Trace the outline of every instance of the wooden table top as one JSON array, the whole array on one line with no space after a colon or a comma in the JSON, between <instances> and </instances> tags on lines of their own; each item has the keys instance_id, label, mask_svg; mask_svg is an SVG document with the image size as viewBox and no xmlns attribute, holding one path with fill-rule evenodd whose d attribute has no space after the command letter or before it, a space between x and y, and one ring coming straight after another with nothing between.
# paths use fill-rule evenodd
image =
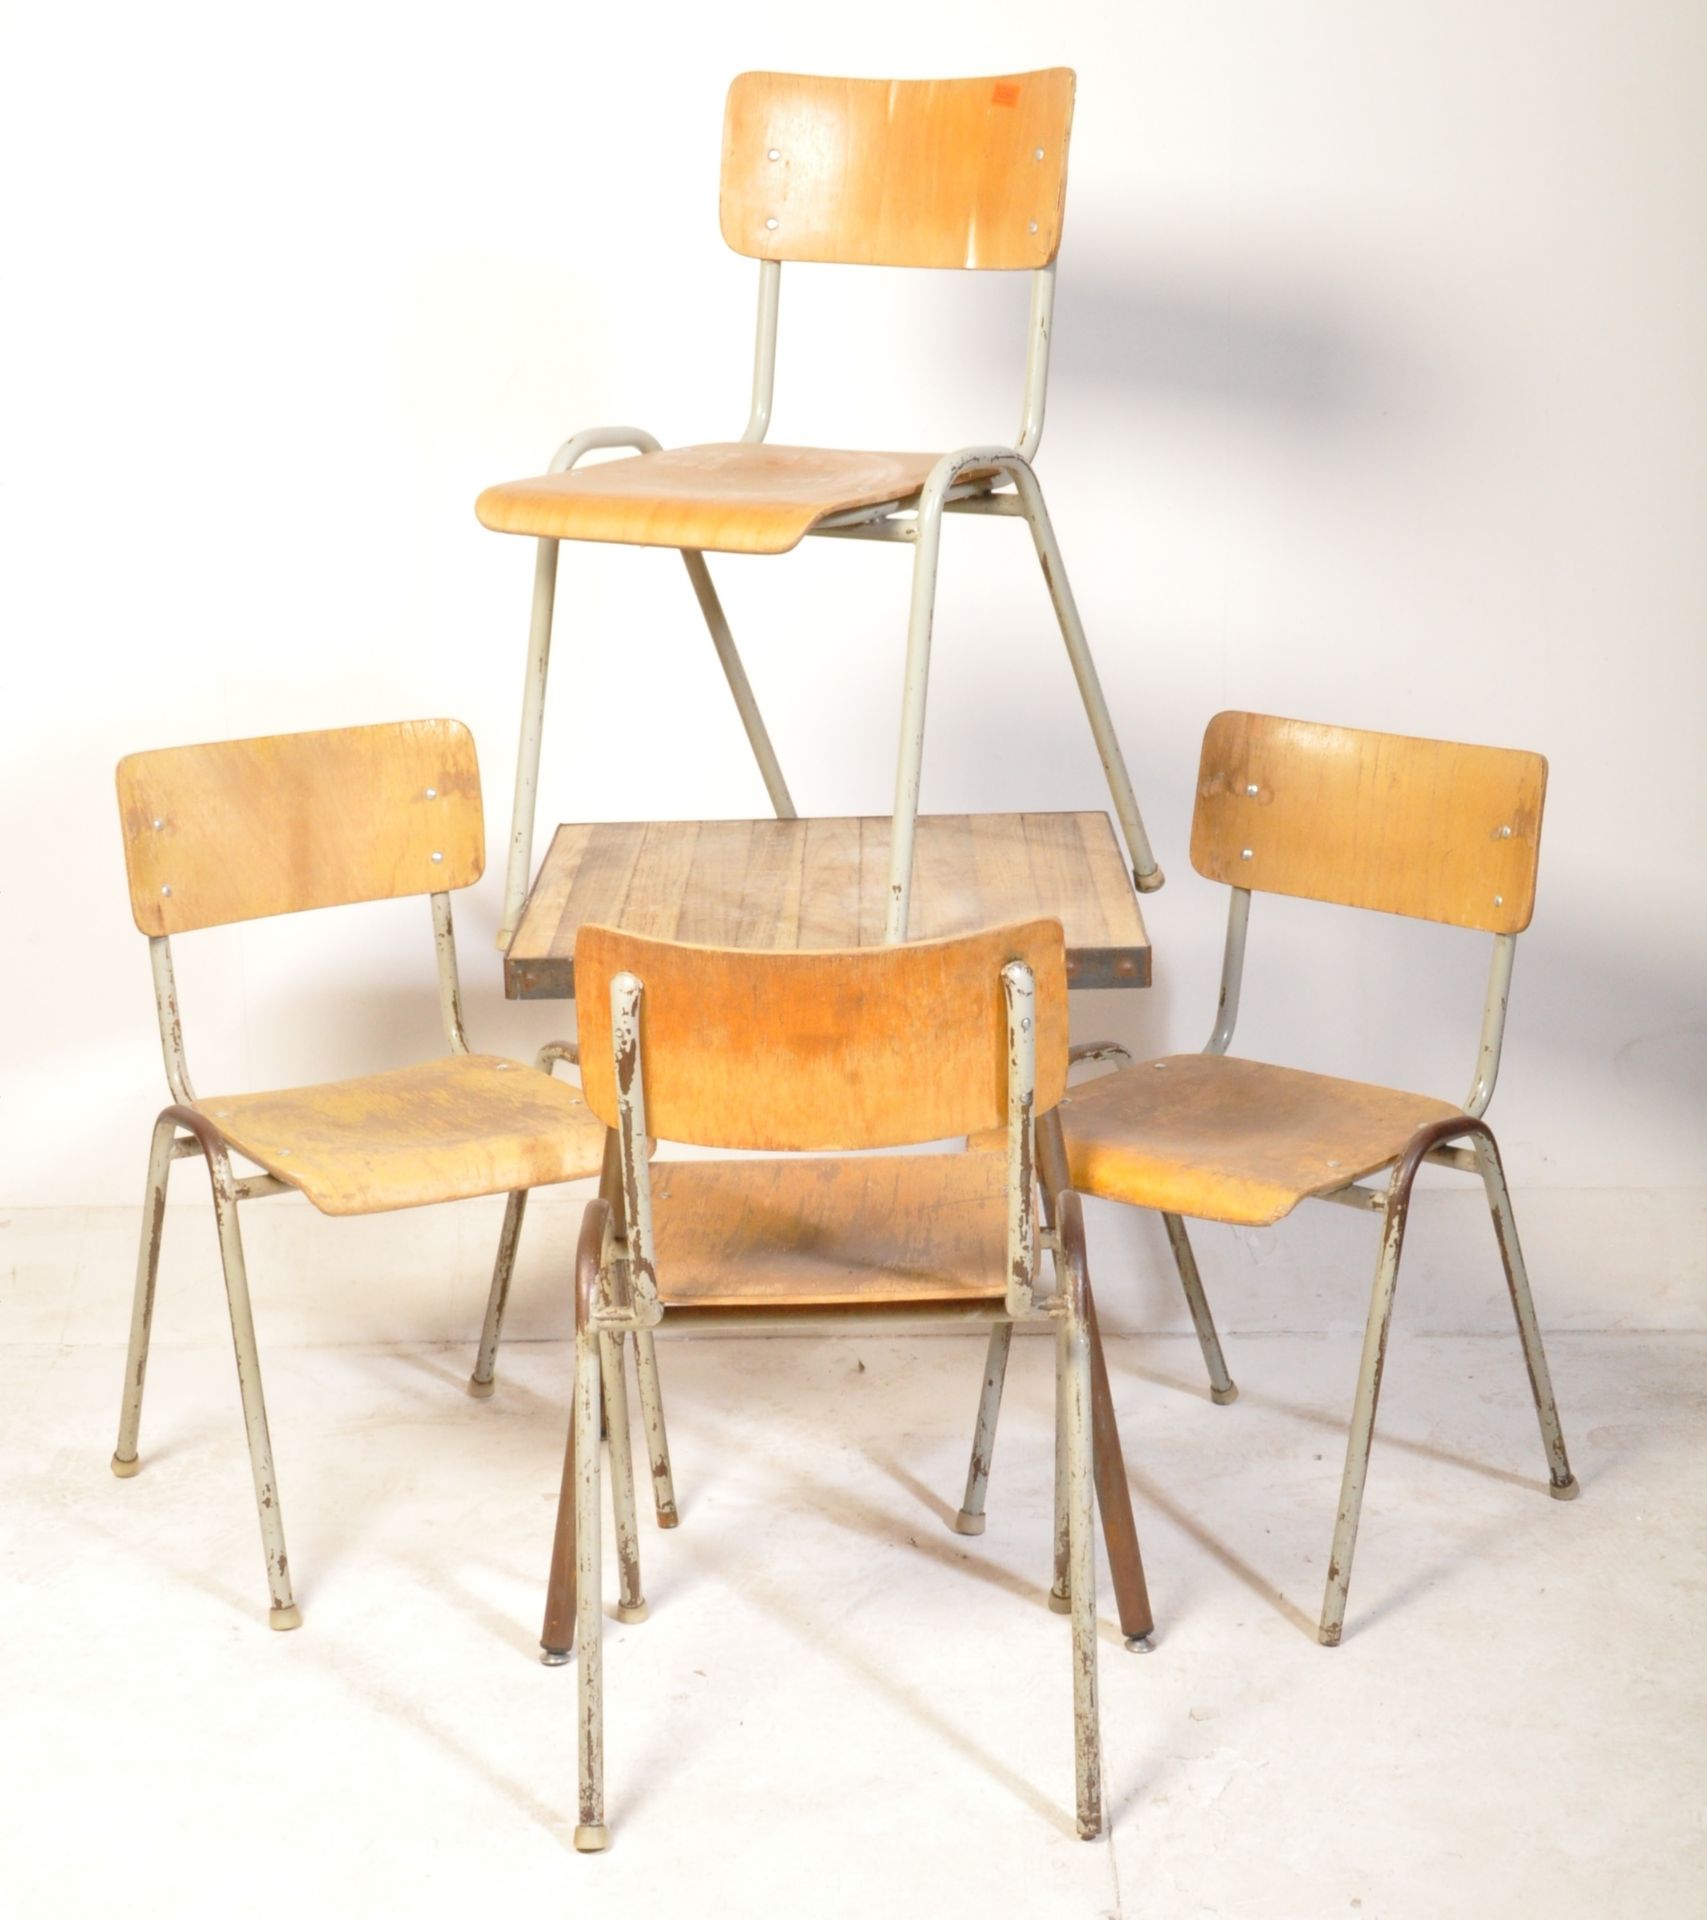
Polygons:
<instances>
[{"instance_id":1,"label":"wooden table top","mask_svg":"<svg viewBox=\"0 0 1707 1920\"><path fill-rule=\"evenodd\" d=\"M572 998L574 937L582 924L604 924L656 938L764 950L857 947L883 944L891 819L886 816L792 820L564 824L557 828L505 958L506 995L512 999ZM1109 818L1103 813L1046 812L918 817L909 931L914 938L940 937L1048 914L1063 921L1071 986L1144 988L1151 982L1150 946L1135 892Z\"/></svg>"}]
</instances>

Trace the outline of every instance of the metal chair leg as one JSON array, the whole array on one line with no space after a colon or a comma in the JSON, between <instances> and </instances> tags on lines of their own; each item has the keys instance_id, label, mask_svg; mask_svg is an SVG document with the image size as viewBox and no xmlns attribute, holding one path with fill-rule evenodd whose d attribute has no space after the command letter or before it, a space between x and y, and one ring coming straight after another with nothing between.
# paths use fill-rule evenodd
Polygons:
<instances>
[{"instance_id":1,"label":"metal chair leg","mask_svg":"<svg viewBox=\"0 0 1707 1920\"><path fill-rule=\"evenodd\" d=\"M602 1335L601 1361L604 1409L610 1454L612 1497L620 1577L619 1620L632 1623L646 1619L648 1611L641 1584L630 1421L625 1362L625 1334Z\"/></svg>"},{"instance_id":2,"label":"metal chair leg","mask_svg":"<svg viewBox=\"0 0 1707 1920\"><path fill-rule=\"evenodd\" d=\"M302 1624L293 1599L249 1294L237 1213L237 1202L227 1155L221 1146L207 1153L240 1389L271 1599L269 1623L276 1630L291 1630Z\"/></svg>"},{"instance_id":3,"label":"metal chair leg","mask_svg":"<svg viewBox=\"0 0 1707 1920\"><path fill-rule=\"evenodd\" d=\"M1120 823L1137 889L1145 893L1160 888L1164 878L1150 845L1130 779L1039 484L1029 465L1020 465L1011 471L1028 524Z\"/></svg>"},{"instance_id":4,"label":"metal chair leg","mask_svg":"<svg viewBox=\"0 0 1707 1920\"><path fill-rule=\"evenodd\" d=\"M1162 1213L1162 1219L1209 1377L1211 1399L1216 1404L1229 1404L1237 1398L1237 1389L1228 1372L1199 1271L1183 1220L1176 1214Z\"/></svg>"},{"instance_id":5,"label":"metal chair leg","mask_svg":"<svg viewBox=\"0 0 1707 1920\"><path fill-rule=\"evenodd\" d=\"M156 1123L151 1140L134 1299L117 1443L110 1467L118 1478L133 1477L139 1470L138 1443L143 1391L149 1348L168 1182L174 1154L175 1123L164 1115Z\"/></svg>"},{"instance_id":6,"label":"metal chair leg","mask_svg":"<svg viewBox=\"0 0 1707 1920\"><path fill-rule=\"evenodd\" d=\"M577 1420L575 1390L572 1383L571 1404L540 1643L542 1664L559 1667L569 1661L574 1643L578 1602L577 1581ZM589 1319L591 1302L598 1297L602 1251L611 1210L607 1201L595 1198L585 1209L578 1239L574 1283L576 1337ZM594 1445L597 1441L598 1416L594 1412Z\"/></svg>"},{"instance_id":7,"label":"metal chair leg","mask_svg":"<svg viewBox=\"0 0 1707 1920\"><path fill-rule=\"evenodd\" d=\"M919 801L931 645L941 532L942 491L933 488L923 497L918 511L889 863L886 940L892 943L906 939L916 824Z\"/></svg>"},{"instance_id":8,"label":"metal chair leg","mask_svg":"<svg viewBox=\"0 0 1707 1920\"><path fill-rule=\"evenodd\" d=\"M1472 1146L1486 1190L1534 1399L1549 1470L1549 1491L1555 1499L1575 1499L1580 1487L1571 1472L1509 1194L1497 1146L1491 1132L1472 1135Z\"/></svg>"},{"instance_id":9,"label":"metal chair leg","mask_svg":"<svg viewBox=\"0 0 1707 1920\"><path fill-rule=\"evenodd\" d=\"M602 1694L601 1593L599 1489L600 1476L599 1413L601 1398L600 1337L584 1318L577 1332L574 1431L575 1469L575 1566L578 1651L578 1822L574 1834L574 1847L582 1852L603 1850L609 1839L604 1819Z\"/></svg>"},{"instance_id":10,"label":"metal chair leg","mask_svg":"<svg viewBox=\"0 0 1707 1920\"><path fill-rule=\"evenodd\" d=\"M508 1198L494 1265L494 1270L476 1364L467 1388L471 1396L480 1398L490 1397L494 1390L495 1361L529 1193L523 1189L512 1192Z\"/></svg>"},{"instance_id":11,"label":"metal chair leg","mask_svg":"<svg viewBox=\"0 0 1707 1920\"><path fill-rule=\"evenodd\" d=\"M1071 1602L1077 1832L1082 1840L1098 1837L1103 1826L1097 1659L1095 1571L1092 1499L1092 1360L1082 1261L1069 1261L1069 1286L1058 1334L1058 1401L1063 1405L1067 1466L1068 1571ZM1077 1213L1077 1198L1069 1195L1061 1211Z\"/></svg>"},{"instance_id":12,"label":"metal chair leg","mask_svg":"<svg viewBox=\"0 0 1707 1920\"><path fill-rule=\"evenodd\" d=\"M650 1330L643 1330L634 1334L636 1375L653 1486L657 1524L662 1529L675 1528L679 1523L654 1339Z\"/></svg>"},{"instance_id":13,"label":"metal chair leg","mask_svg":"<svg viewBox=\"0 0 1707 1920\"><path fill-rule=\"evenodd\" d=\"M1420 1129L1391 1173L1387 1194L1381 1242L1361 1358L1319 1632L1321 1645L1340 1645L1349 1583L1409 1206L1415 1178L1429 1147L1452 1132L1450 1123Z\"/></svg>"},{"instance_id":14,"label":"metal chair leg","mask_svg":"<svg viewBox=\"0 0 1707 1920\"><path fill-rule=\"evenodd\" d=\"M1083 1284L1084 1315L1090 1349L1092 1450L1097 1500L1124 1642L1129 1651L1145 1653L1153 1650L1154 1617L1149 1599L1099 1327L1082 1245L1071 1254L1085 1273Z\"/></svg>"},{"instance_id":15,"label":"metal chair leg","mask_svg":"<svg viewBox=\"0 0 1707 1920\"><path fill-rule=\"evenodd\" d=\"M680 552L777 819L796 819L796 810L734 642L733 636L702 552L684 550Z\"/></svg>"},{"instance_id":16,"label":"metal chair leg","mask_svg":"<svg viewBox=\"0 0 1707 1920\"><path fill-rule=\"evenodd\" d=\"M1011 1348L1013 1329L1011 1321L997 1320L992 1326L963 1503L952 1525L960 1535L979 1536L985 1531L985 1499L1007 1365Z\"/></svg>"},{"instance_id":17,"label":"metal chair leg","mask_svg":"<svg viewBox=\"0 0 1707 1920\"><path fill-rule=\"evenodd\" d=\"M1062 1389L1061 1361L1059 1352L1055 1411L1053 1502L1053 1574L1047 1603L1052 1611L1066 1615L1072 1611L1071 1576L1071 1540L1069 1466L1068 1397Z\"/></svg>"},{"instance_id":18,"label":"metal chair leg","mask_svg":"<svg viewBox=\"0 0 1707 1920\"><path fill-rule=\"evenodd\" d=\"M514 795L503 910L497 945L507 951L532 880L532 849L543 726L543 714L551 644L559 542L545 537L538 541Z\"/></svg>"}]
</instances>

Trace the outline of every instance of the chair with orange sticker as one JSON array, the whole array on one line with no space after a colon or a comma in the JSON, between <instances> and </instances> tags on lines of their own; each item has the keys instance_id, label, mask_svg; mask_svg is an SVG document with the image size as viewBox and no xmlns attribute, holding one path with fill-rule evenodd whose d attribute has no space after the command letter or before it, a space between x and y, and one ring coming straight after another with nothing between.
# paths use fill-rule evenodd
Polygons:
<instances>
[{"instance_id":1,"label":"chair with orange sticker","mask_svg":"<svg viewBox=\"0 0 1707 1920\"><path fill-rule=\"evenodd\" d=\"M776 816L797 814L706 564L707 553L781 555L809 535L911 545L912 583L886 892L887 939L907 934L940 540L945 514L1017 517L1027 523L1106 776L1138 890L1161 883L1033 464L1042 434L1076 76L1059 68L997 77L896 81L746 72L729 89L723 128L721 229L729 248L759 262L757 331L749 417L738 441L669 448L632 425L582 430L562 444L545 474L488 487L476 504L483 526L537 540L531 624L500 946L510 946L528 894L560 542L619 543L680 551ZM885 452L770 444L782 265L798 262L1029 273L1031 290L1020 428L1012 443L987 442L944 452ZM623 449L627 457L583 466L588 453Z\"/></svg>"}]
</instances>

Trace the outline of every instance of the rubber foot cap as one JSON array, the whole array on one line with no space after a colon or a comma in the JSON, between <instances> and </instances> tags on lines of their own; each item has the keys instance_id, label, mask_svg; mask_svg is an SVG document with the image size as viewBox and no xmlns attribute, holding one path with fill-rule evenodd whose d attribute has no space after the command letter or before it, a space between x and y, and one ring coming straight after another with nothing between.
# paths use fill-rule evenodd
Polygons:
<instances>
[{"instance_id":1,"label":"rubber foot cap","mask_svg":"<svg viewBox=\"0 0 1707 1920\"><path fill-rule=\"evenodd\" d=\"M1060 1595L1051 1590L1048 1596L1048 1605L1050 1610L1055 1613L1065 1615L1070 1613L1072 1609L1070 1596Z\"/></svg>"},{"instance_id":2,"label":"rubber foot cap","mask_svg":"<svg viewBox=\"0 0 1707 1920\"><path fill-rule=\"evenodd\" d=\"M1236 1384L1229 1384L1225 1389L1211 1387L1210 1396L1213 1403L1219 1405L1229 1405L1238 1399L1238 1389Z\"/></svg>"},{"instance_id":3,"label":"rubber foot cap","mask_svg":"<svg viewBox=\"0 0 1707 1920\"><path fill-rule=\"evenodd\" d=\"M467 1383L467 1391L470 1396L479 1399L491 1398L495 1390L495 1380L490 1380L482 1382L472 1376Z\"/></svg>"},{"instance_id":4,"label":"rubber foot cap","mask_svg":"<svg viewBox=\"0 0 1707 1920\"><path fill-rule=\"evenodd\" d=\"M1579 1482L1573 1477L1564 1484L1549 1483L1549 1492L1554 1499L1562 1501L1576 1500L1580 1492ZM115 1472L120 1470L115 1459ZM134 1471L134 1465L131 1466L130 1471Z\"/></svg>"},{"instance_id":5,"label":"rubber foot cap","mask_svg":"<svg viewBox=\"0 0 1707 1920\"><path fill-rule=\"evenodd\" d=\"M620 1622L633 1624L645 1621L649 1616L649 1605L644 1599L632 1606L619 1602L616 1609L616 1617Z\"/></svg>"},{"instance_id":6,"label":"rubber foot cap","mask_svg":"<svg viewBox=\"0 0 1707 1920\"><path fill-rule=\"evenodd\" d=\"M1132 870L1136 889L1140 893L1150 893L1160 890L1165 883L1165 876L1158 865L1147 874L1140 873L1137 869Z\"/></svg>"},{"instance_id":7,"label":"rubber foot cap","mask_svg":"<svg viewBox=\"0 0 1707 1920\"><path fill-rule=\"evenodd\" d=\"M674 1507L667 1509L658 1509L657 1514L657 1524L660 1530L673 1530L680 1524L678 1511Z\"/></svg>"},{"instance_id":8,"label":"rubber foot cap","mask_svg":"<svg viewBox=\"0 0 1707 1920\"><path fill-rule=\"evenodd\" d=\"M982 1513L973 1514L961 1509L952 1522L953 1530L962 1535L975 1537L984 1534L986 1525L986 1516Z\"/></svg>"},{"instance_id":9,"label":"rubber foot cap","mask_svg":"<svg viewBox=\"0 0 1707 1920\"><path fill-rule=\"evenodd\" d=\"M608 1847L608 1828L602 1824L577 1826L574 1833L574 1847L578 1852L587 1853L603 1851Z\"/></svg>"},{"instance_id":10,"label":"rubber foot cap","mask_svg":"<svg viewBox=\"0 0 1707 1920\"><path fill-rule=\"evenodd\" d=\"M140 1457L134 1457L128 1460L123 1459L115 1453L111 1460L111 1472L121 1479L135 1476L140 1470Z\"/></svg>"},{"instance_id":11,"label":"rubber foot cap","mask_svg":"<svg viewBox=\"0 0 1707 1920\"><path fill-rule=\"evenodd\" d=\"M1125 1637L1124 1644L1127 1651L1137 1654L1149 1654L1155 1652L1155 1645L1150 1633Z\"/></svg>"},{"instance_id":12,"label":"rubber foot cap","mask_svg":"<svg viewBox=\"0 0 1707 1920\"><path fill-rule=\"evenodd\" d=\"M273 1606L269 1614L269 1625L273 1630L281 1632L295 1630L301 1626L301 1615L298 1606L294 1604L284 1607Z\"/></svg>"},{"instance_id":13,"label":"rubber foot cap","mask_svg":"<svg viewBox=\"0 0 1707 1920\"><path fill-rule=\"evenodd\" d=\"M1320 1627L1318 1634L1319 1643L1325 1647L1338 1647L1341 1642L1342 1627L1338 1624L1330 1626Z\"/></svg>"},{"instance_id":14,"label":"rubber foot cap","mask_svg":"<svg viewBox=\"0 0 1707 1920\"><path fill-rule=\"evenodd\" d=\"M542 1647L540 1655L541 1665L554 1668L568 1665L572 1657L572 1649L555 1649Z\"/></svg>"}]
</instances>

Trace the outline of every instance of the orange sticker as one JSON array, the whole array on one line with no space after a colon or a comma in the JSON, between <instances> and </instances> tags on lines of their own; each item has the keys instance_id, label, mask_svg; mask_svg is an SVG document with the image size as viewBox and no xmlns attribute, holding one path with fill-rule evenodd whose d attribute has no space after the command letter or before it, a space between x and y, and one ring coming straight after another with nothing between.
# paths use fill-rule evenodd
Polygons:
<instances>
[{"instance_id":1,"label":"orange sticker","mask_svg":"<svg viewBox=\"0 0 1707 1920\"><path fill-rule=\"evenodd\" d=\"M1012 107L1017 105L1020 99L1021 89L1017 83L1009 81L995 83L992 92L992 104L1004 107Z\"/></svg>"}]
</instances>

